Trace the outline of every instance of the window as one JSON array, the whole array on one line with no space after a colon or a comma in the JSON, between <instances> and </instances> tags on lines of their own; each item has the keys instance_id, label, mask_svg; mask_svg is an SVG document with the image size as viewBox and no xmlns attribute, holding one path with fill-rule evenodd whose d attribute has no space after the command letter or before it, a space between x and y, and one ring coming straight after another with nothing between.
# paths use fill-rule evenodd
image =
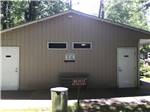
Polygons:
<instances>
[{"instance_id":1,"label":"window","mask_svg":"<svg viewBox=\"0 0 150 112\"><path fill-rule=\"evenodd\" d=\"M67 47L67 43L65 42L48 42L48 48L51 49L66 49Z\"/></svg>"},{"instance_id":2,"label":"window","mask_svg":"<svg viewBox=\"0 0 150 112\"><path fill-rule=\"evenodd\" d=\"M74 42L72 46L73 46L73 49L91 49L92 47L92 43L90 42Z\"/></svg>"}]
</instances>

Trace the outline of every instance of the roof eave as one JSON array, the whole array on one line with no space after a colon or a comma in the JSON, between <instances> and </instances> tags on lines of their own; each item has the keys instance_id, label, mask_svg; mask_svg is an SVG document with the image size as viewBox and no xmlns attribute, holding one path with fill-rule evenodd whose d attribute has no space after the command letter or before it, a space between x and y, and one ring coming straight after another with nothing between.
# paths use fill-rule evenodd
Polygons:
<instances>
[{"instance_id":1,"label":"roof eave","mask_svg":"<svg viewBox=\"0 0 150 112\"><path fill-rule=\"evenodd\" d=\"M0 31L1 34L6 32L11 31L15 29L16 29L30 25L36 23L46 20L54 18L60 16L64 15L71 12L76 14L85 16L89 18L97 20L103 22L108 23L113 25L118 26L129 29L140 32L146 34L150 35L150 32L145 30L139 29L141 28L136 28L125 24L117 23L113 23L112 21L104 19L101 19L95 16L83 13L72 9L73 10L68 10L64 12L50 16L51 17L47 17L37 20L27 23L20 25L15 27Z\"/></svg>"},{"instance_id":2,"label":"roof eave","mask_svg":"<svg viewBox=\"0 0 150 112\"><path fill-rule=\"evenodd\" d=\"M25 23L21 25L10 28L0 31L0 33L3 33L14 30L15 29L21 28L32 24L38 23L42 21L54 18L60 16L64 15L70 12L71 12L71 10L67 10L67 11L57 14L47 17L37 20L26 23Z\"/></svg>"},{"instance_id":3,"label":"roof eave","mask_svg":"<svg viewBox=\"0 0 150 112\"><path fill-rule=\"evenodd\" d=\"M101 21L107 23L117 26L118 26L129 29L140 32L147 34L149 34L150 36L150 32L142 29L133 27L125 24L119 23L115 23L110 20L98 18L99 17L95 16L83 13L78 11L72 10L72 12L77 14L80 15L86 16L93 19Z\"/></svg>"}]
</instances>

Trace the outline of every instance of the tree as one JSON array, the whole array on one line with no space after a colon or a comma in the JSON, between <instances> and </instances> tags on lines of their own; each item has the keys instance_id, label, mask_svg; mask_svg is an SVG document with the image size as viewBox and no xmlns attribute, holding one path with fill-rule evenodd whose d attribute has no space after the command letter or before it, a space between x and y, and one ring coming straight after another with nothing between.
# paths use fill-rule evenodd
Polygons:
<instances>
[{"instance_id":1,"label":"tree","mask_svg":"<svg viewBox=\"0 0 150 112\"><path fill-rule=\"evenodd\" d=\"M27 1L27 5L26 3L27 7L25 9L25 21L27 22L32 21L38 19L38 17L40 14L40 7L39 7L41 2L39 1Z\"/></svg>"},{"instance_id":2,"label":"tree","mask_svg":"<svg viewBox=\"0 0 150 112\"><path fill-rule=\"evenodd\" d=\"M140 54L142 54L146 60L147 56L147 53L150 52L150 44L145 44L141 46L140 49Z\"/></svg>"},{"instance_id":3,"label":"tree","mask_svg":"<svg viewBox=\"0 0 150 112\"><path fill-rule=\"evenodd\" d=\"M10 1L1 1L1 13L3 14L1 18L1 23L2 23L4 24L0 26L4 29L14 26L13 17L11 15L12 6L12 2Z\"/></svg>"},{"instance_id":4,"label":"tree","mask_svg":"<svg viewBox=\"0 0 150 112\"><path fill-rule=\"evenodd\" d=\"M14 26L18 25L25 22L25 16L24 18L25 13L24 15L25 11L25 7L27 3L27 1L11 1L13 5L12 9L11 13L12 11L11 17L13 17ZM2 22L1 24L3 24Z\"/></svg>"},{"instance_id":5,"label":"tree","mask_svg":"<svg viewBox=\"0 0 150 112\"><path fill-rule=\"evenodd\" d=\"M148 24L146 16L146 10L142 10L144 9L142 8L144 4L145 3L149 0L107 0L105 4L105 10L106 14L105 14L107 19L109 19L115 22L117 22L125 24L139 28L146 30L148 30Z\"/></svg>"},{"instance_id":6,"label":"tree","mask_svg":"<svg viewBox=\"0 0 150 112\"><path fill-rule=\"evenodd\" d=\"M61 1L62 0L57 0L53 1L45 0L47 1L42 1L41 5L45 7L42 8L41 14L41 17L44 17L56 14L64 11L69 9L70 8L69 3Z\"/></svg>"},{"instance_id":7,"label":"tree","mask_svg":"<svg viewBox=\"0 0 150 112\"><path fill-rule=\"evenodd\" d=\"M38 0L39 1L25 0L27 1L22 0L22 1L15 0L13 1L0 1L1 5L1 29L5 29L22 24L23 23L35 20L48 16L62 12L69 9L69 3L61 1L62 0L57 0L53 1L47 0L42 1Z\"/></svg>"},{"instance_id":8,"label":"tree","mask_svg":"<svg viewBox=\"0 0 150 112\"><path fill-rule=\"evenodd\" d=\"M99 18L104 19L104 0L100 0L100 3L98 16Z\"/></svg>"}]
</instances>

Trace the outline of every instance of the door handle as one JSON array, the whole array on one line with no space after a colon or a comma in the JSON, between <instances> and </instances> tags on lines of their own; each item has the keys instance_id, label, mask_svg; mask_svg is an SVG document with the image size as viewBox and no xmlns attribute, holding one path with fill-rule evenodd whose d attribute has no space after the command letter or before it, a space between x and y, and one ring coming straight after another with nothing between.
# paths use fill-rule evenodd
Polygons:
<instances>
[{"instance_id":1,"label":"door handle","mask_svg":"<svg viewBox=\"0 0 150 112\"><path fill-rule=\"evenodd\" d=\"M18 72L18 68L17 69L16 67L15 72Z\"/></svg>"},{"instance_id":2,"label":"door handle","mask_svg":"<svg viewBox=\"0 0 150 112\"><path fill-rule=\"evenodd\" d=\"M120 66L118 66L118 72L121 72L122 70Z\"/></svg>"}]
</instances>

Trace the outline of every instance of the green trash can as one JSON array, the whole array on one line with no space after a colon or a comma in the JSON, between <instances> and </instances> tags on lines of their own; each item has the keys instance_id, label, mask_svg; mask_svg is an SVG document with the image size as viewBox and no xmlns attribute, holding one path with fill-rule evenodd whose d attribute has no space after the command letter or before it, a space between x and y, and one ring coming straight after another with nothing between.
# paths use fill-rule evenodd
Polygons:
<instances>
[{"instance_id":1,"label":"green trash can","mask_svg":"<svg viewBox=\"0 0 150 112\"><path fill-rule=\"evenodd\" d=\"M68 93L68 88L62 87L58 87L54 88L51 88L51 93L52 107L52 112L67 112L67 107Z\"/></svg>"}]
</instances>

